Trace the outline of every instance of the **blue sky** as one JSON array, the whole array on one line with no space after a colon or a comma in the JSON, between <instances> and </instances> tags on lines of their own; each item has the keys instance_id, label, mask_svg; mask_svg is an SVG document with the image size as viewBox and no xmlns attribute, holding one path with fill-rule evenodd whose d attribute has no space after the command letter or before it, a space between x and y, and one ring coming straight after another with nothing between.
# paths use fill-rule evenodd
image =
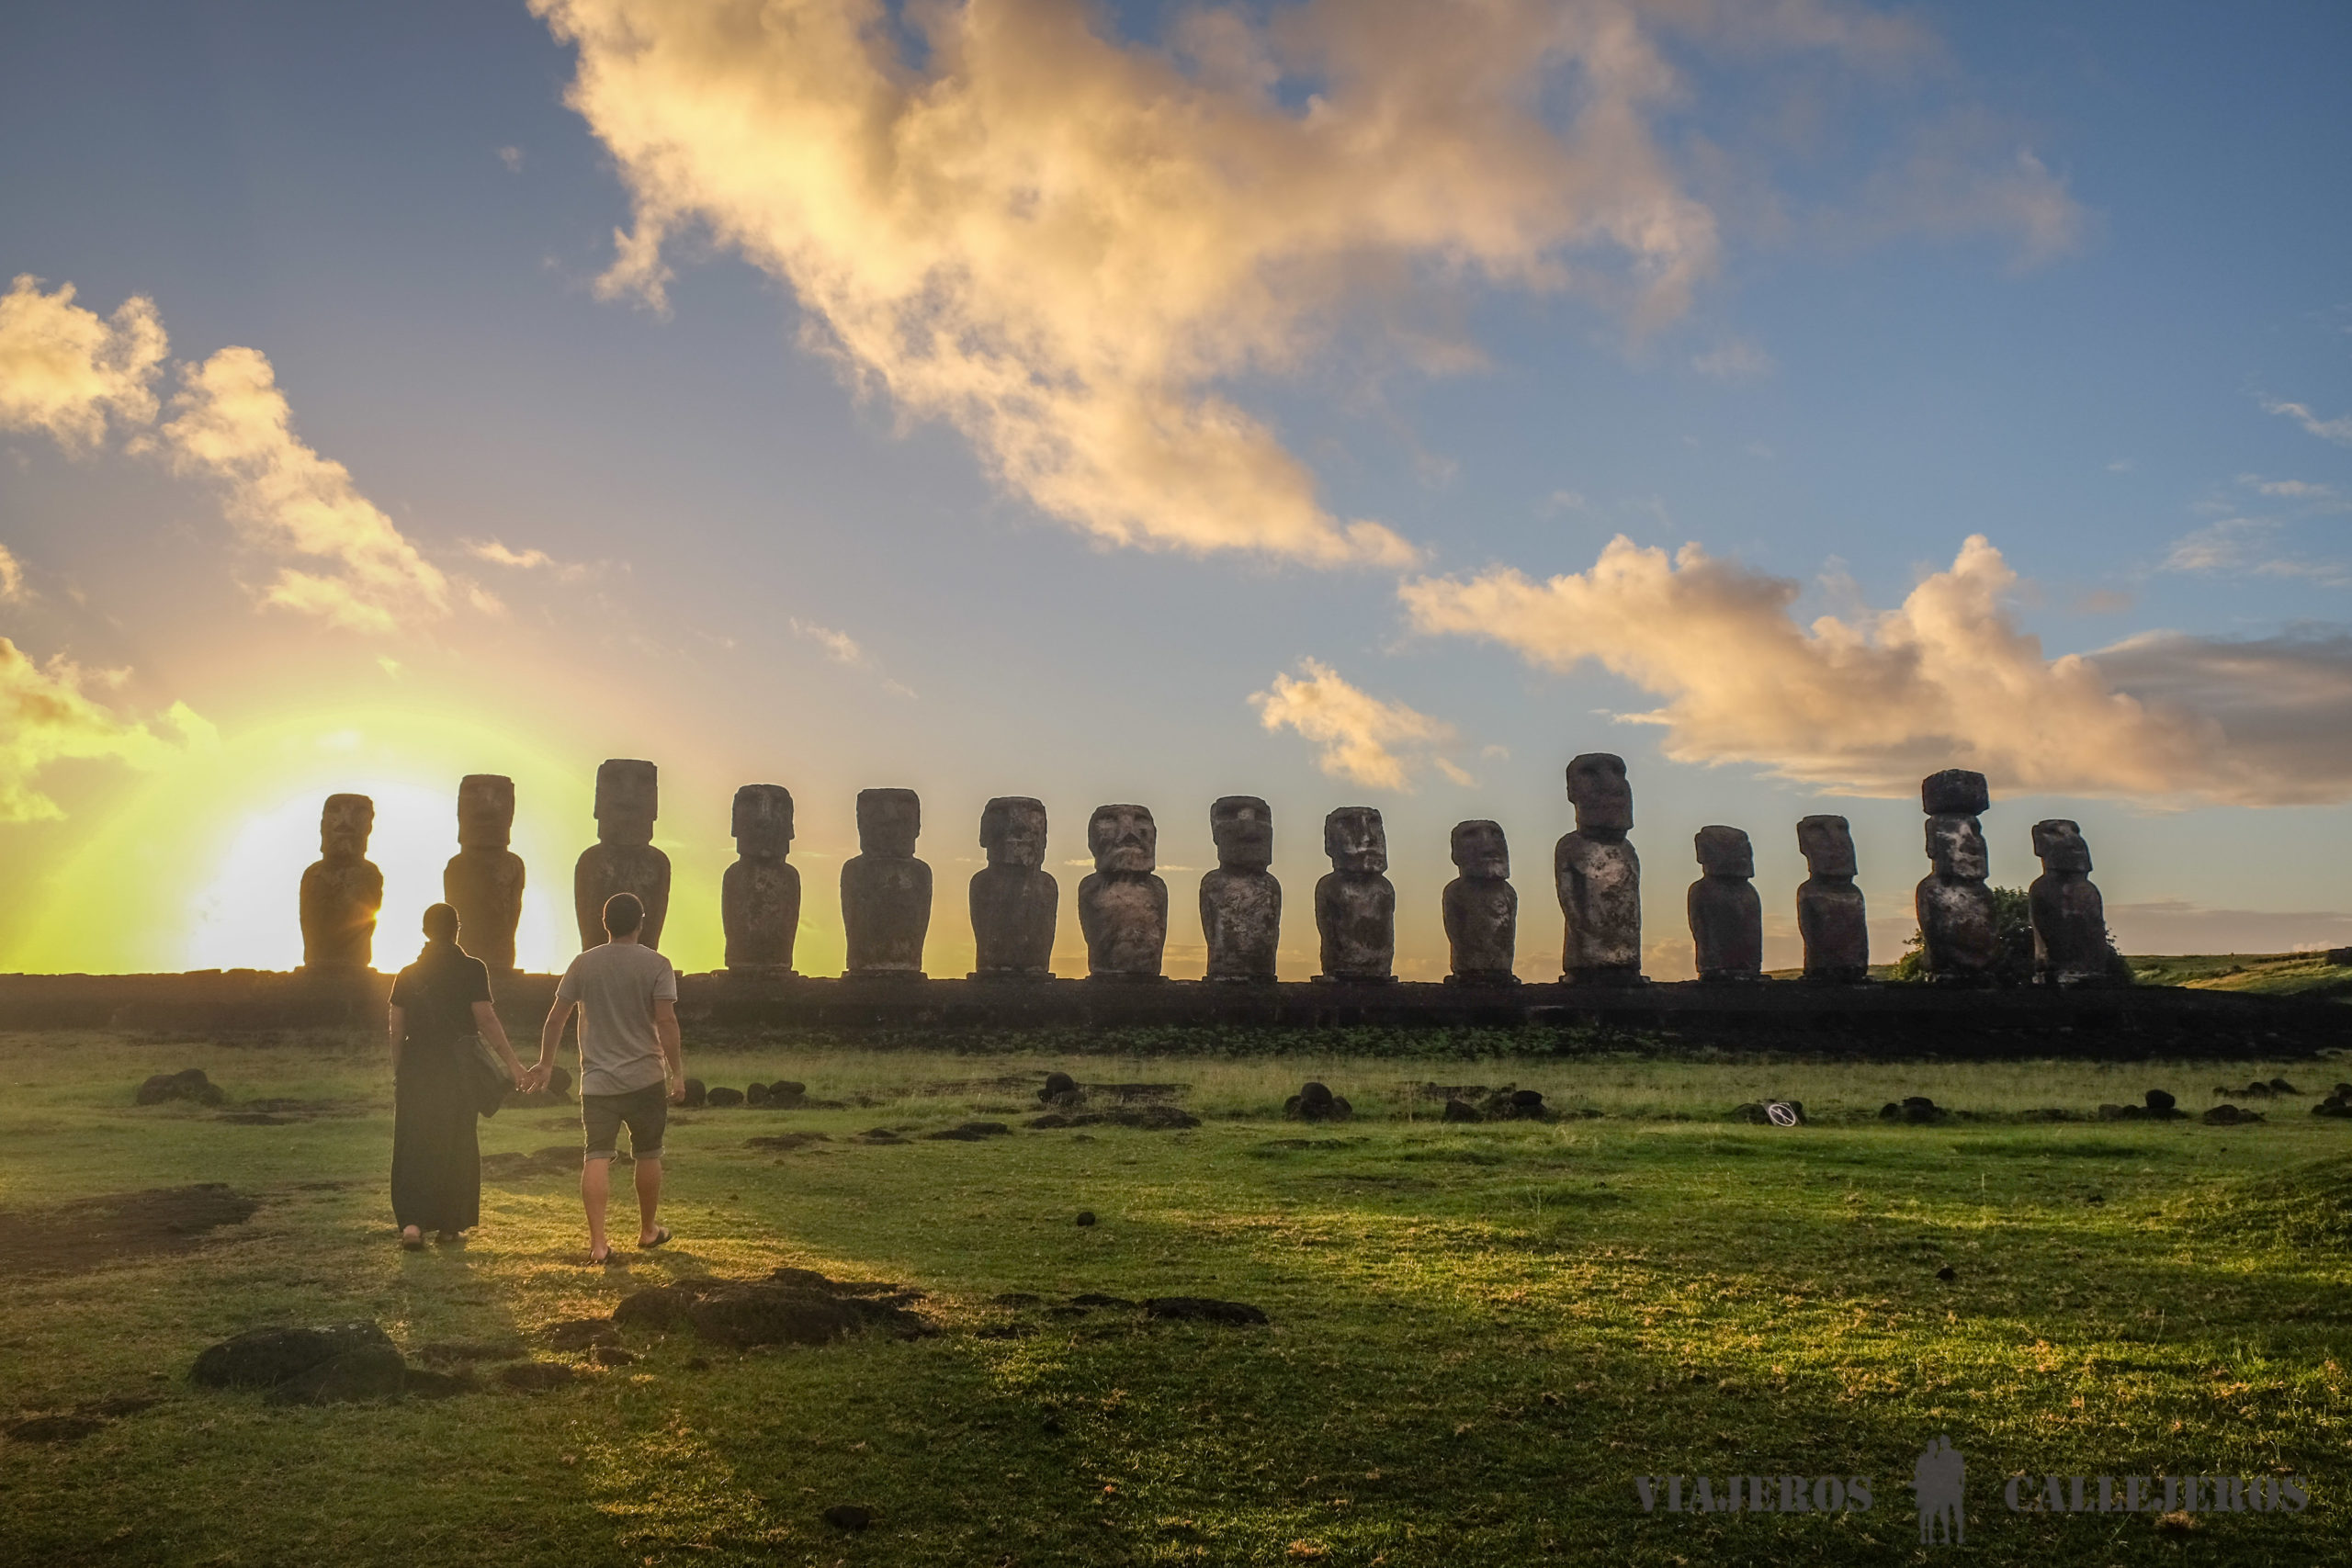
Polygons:
<instances>
[{"instance_id":1,"label":"blue sky","mask_svg":"<svg viewBox=\"0 0 2352 1568\"><path fill-rule=\"evenodd\" d=\"M1493 6L1449 78L1407 39L1413 7L1095 12L1034 0L954 12L891 89L991 106L901 143L897 207L806 218L856 150L707 124L700 104L736 101L787 125L824 96L762 52L633 75L596 29L628 0L585 0L545 20L520 5L65 6L12 12L0 52L0 269L104 320L140 296L170 336L147 420L119 403L95 441L61 436L57 401L0 400L1 530L17 586L0 604L21 695L0 852L35 892L0 922L0 967L178 967L190 909L216 928L198 956L277 962L292 905L222 857L327 788L450 788L462 771L515 773L540 896L560 889L599 757L660 761L682 963L713 964L729 795L755 779L795 790L809 897L803 968L838 961L831 885L859 786L917 786L942 889L933 970L960 973L978 807L994 793L1046 797L1068 889L1092 804L1136 799L1159 812L1182 974L1211 798L1245 790L1273 800L1298 974L1323 811L1361 799L1388 814L1406 972L1442 971L1435 910L1451 822L1493 816L1512 834L1528 975L1557 956L1548 846L1569 824L1559 773L1577 750L1622 751L1636 784L1653 974L1680 977L1690 831L1728 821L1754 835L1777 961L1790 960L1794 818L1825 808L1854 818L1881 946L1899 944L1921 862L1914 777L1949 760L1993 773L1995 879L2028 880L2032 819L2082 819L2120 937L2139 950L2352 942L2342 879L2352 766L2345 497L2352 495L2351 14L2340 6ZM234 346L265 355L301 450L346 468L352 493L453 588L369 627L267 600L273 570L366 584L356 546L304 550L254 511L251 475L167 436L182 371ZM2014 579L1958 630L1915 616L1897 639L2039 637L2007 693L1881 657L1868 681L1792 641L1820 614L1865 629L1982 535ZM1218 466L1183 430L1150 451L1079 437L1113 387L1235 412L1265 444L1204 505L1149 511ZM852 343L858 310L907 308L898 267L969 269L944 318L988 348L946 361ZM1621 621L1541 594L1547 579L1591 572L1613 537L1709 561L1591 590ZM1079 215L1056 257L995 254L1044 148L1041 203ZM663 210L662 309L614 265L650 201ZM648 12L679 38L759 10L715 0ZM1399 598L1403 582L1484 587L1444 625ZM566 105L584 49L627 81L600 107ZM1354 136L1400 140L1343 156L1306 132L1317 93ZM30 697L72 690L80 739L43 739ZM1190 157L1212 223L1152 183ZM1202 112L1120 120L1144 82ZM1026 46L992 56L954 30L1019 26ZM1024 483L1014 451L1043 438L1065 466ZM387 955L404 953L413 909L387 908ZM1266 249L1187 260L1199 233ZM1020 400L1072 383L1085 394L1035 416Z\"/></svg>"}]
</instances>

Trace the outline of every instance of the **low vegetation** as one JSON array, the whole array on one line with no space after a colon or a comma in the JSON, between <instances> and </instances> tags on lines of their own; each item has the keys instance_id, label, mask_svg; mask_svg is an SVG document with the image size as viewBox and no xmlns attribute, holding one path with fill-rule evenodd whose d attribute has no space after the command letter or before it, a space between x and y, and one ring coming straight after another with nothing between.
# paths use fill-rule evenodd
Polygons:
<instances>
[{"instance_id":1,"label":"low vegetation","mask_svg":"<svg viewBox=\"0 0 2352 1568\"><path fill-rule=\"evenodd\" d=\"M1367 1038L1302 1055L1153 1057L994 1041L984 1053L688 1041L692 1069L711 1083L805 1082L808 1106L682 1112L671 1134L672 1247L588 1269L567 1155L504 1160L469 1243L402 1254L385 1207L390 1089L374 1043L358 1035L239 1041L35 1035L1 1039L0 1427L0 1562L33 1563L1387 1563L1923 1562L1908 1481L1929 1438L1946 1434L1968 1461L1967 1552L1981 1563L2325 1562L2351 1555L2352 1122L2307 1113L2338 1064L1871 1065L1524 1055L1529 1039L1445 1037L1434 1057ZM703 1275L750 1280L782 1266L911 1287L928 1333L737 1351L682 1326L581 1329L635 1291ZM482 1392L311 1407L187 1382L204 1347L253 1326L376 1321L405 1356ZM2001 1493L2011 1471L2049 1474L2300 1476L2314 1498L2303 1513L2011 1514ZM1645 1515L1637 1475L1869 1477L1869 1512ZM1049 1068L1095 1087L1080 1104L1173 1103L1202 1120L1193 1129L1027 1126ZM1553 1120L1446 1123L1430 1089L1538 1089ZM515 1106L482 1125L487 1154L576 1148L572 1114ZM220 1183L185 1234L128 1225L99 1198ZM2202 1125L2215 1087L2286 1078L2254 1125ZM133 1104L143 1079L197 1066L223 1100ZM1250 1304L1269 1319L1151 1316L1126 1303L1174 1295ZM1311 1077L1352 1102L1346 1122L1291 1122L1280 1108ZM2178 1121L2090 1121L2154 1087L2179 1096ZM1802 1127L1734 1122L1736 1105L1801 1100ZM1880 1116L1909 1096L1940 1108L1917 1125ZM524 1359L573 1373L506 1377ZM978 1122L1004 1134L929 1137Z\"/></svg>"}]
</instances>

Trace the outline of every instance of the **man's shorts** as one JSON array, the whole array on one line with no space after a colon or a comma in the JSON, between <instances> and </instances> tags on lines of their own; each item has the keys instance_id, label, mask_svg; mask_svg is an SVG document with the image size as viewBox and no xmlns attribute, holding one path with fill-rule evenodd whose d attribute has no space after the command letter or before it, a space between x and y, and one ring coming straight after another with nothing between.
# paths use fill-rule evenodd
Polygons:
<instances>
[{"instance_id":1,"label":"man's shorts","mask_svg":"<svg viewBox=\"0 0 2352 1568\"><path fill-rule=\"evenodd\" d=\"M616 1095L582 1094L581 1100L585 1143L585 1160L612 1159L617 1152L618 1133L625 1122L629 1130L633 1157L639 1161L661 1156L669 1105L667 1082L657 1082L640 1089Z\"/></svg>"}]
</instances>

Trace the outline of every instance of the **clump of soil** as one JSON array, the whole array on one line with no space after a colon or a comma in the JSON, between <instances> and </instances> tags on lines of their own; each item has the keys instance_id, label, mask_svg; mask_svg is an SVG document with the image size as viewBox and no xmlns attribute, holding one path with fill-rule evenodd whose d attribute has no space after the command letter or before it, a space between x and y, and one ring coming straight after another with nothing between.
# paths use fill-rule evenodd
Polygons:
<instances>
[{"instance_id":1,"label":"clump of soil","mask_svg":"<svg viewBox=\"0 0 2352 1568\"><path fill-rule=\"evenodd\" d=\"M1269 1320L1262 1309L1248 1303L1187 1296L1148 1298L1143 1303L1147 1316L1157 1319L1207 1322L1230 1326L1242 1326L1266 1324Z\"/></svg>"},{"instance_id":2,"label":"clump of soil","mask_svg":"<svg viewBox=\"0 0 2352 1568\"><path fill-rule=\"evenodd\" d=\"M831 1141L829 1135L821 1133L802 1131L776 1134L753 1136L746 1141L746 1146L754 1149L780 1152L789 1152L812 1144Z\"/></svg>"},{"instance_id":3,"label":"clump of soil","mask_svg":"<svg viewBox=\"0 0 2352 1568\"><path fill-rule=\"evenodd\" d=\"M901 1287L876 1282L837 1281L810 1270L781 1267L763 1280L689 1279L632 1293L616 1306L611 1317L616 1325L657 1328L689 1327L707 1341L739 1348L772 1344L822 1345L865 1327L883 1327L909 1338L932 1332L931 1325L909 1308L922 1293Z\"/></svg>"},{"instance_id":4,"label":"clump of soil","mask_svg":"<svg viewBox=\"0 0 2352 1568\"><path fill-rule=\"evenodd\" d=\"M965 1122L956 1127L933 1132L924 1135L928 1140L976 1142L997 1136L1009 1135L1012 1130L1003 1122L974 1121Z\"/></svg>"},{"instance_id":5,"label":"clump of soil","mask_svg":"<svg viewBox=\"0 0 2352 1568\"><path fill-rule=\"evenodd\" d=\"M1937 1105L1928 1096L1910 1096L1898 1102L1887 1102L1878 1113L1881 1120L1916 1124L1930 1124L1947 1120L1951 1113L1947 1109Z\"/></svg>"},{"instance_id":6,"label":"clump of soil","mask_svg":"<svg viewBox=\"0 0 2352 1568\"><path fill-rule=\"evenodd\" d=\"M2210 1125L2235 1125L2260 1122L2267 1119L2261 1112L2244 1110L2234 1104L2225 1102L2206 1111L2201 1119L2204 1123Z\"/></svg>"},{"instance_id":7,"label":"clump of soil","mask_svg":"<svg viewBox=\"0 0 2352 1568\"><path fill-rule=\"evenodd\" d=\"M0 1210L0 1274L30 1275L85 1272L112 1261L192 1248L214 1229L244 1224L260 1205L219 1182L76 1199L46 1210Z\"/></svg>"},{"instance_id":8,"label":"clump of soil","mask_svg":"<svg viewBox=\"0 0 2352 1568\"><path fill-rule=\"evenodd\" d=\"M1172 1105L1148 1104L1113 1107L1102 1111L1072 1112L1052 1111L1031 1119L1023 1124L1033 1129L1051 1130L1109 1124L1150 1131L1186 1129L1202 1125L1199 1118Z\"/></svg>"},{"instance_id":9,"label":"clump of soil","mask_svg":"<svg viewBox=\"0 0 2352 1568\"><path fill-rule=\"evenodd\" d=\"M147 1078L136 1091L136 1103L143 1106L179 1100L190 1101L209 1106L220 1105L225 1098L223 1090L211 1082L203 1069L192 1067L171 1074L155 1074Z\"/></svg>"},{"instance_id":10,"label":"clump of soil","mask_svg":"<svg viewBox=\"0 0 2352 1568\"><path fill-rule=\"evenodd\" d=\"M2100 1120L2167 1120L2178 1118L2182 1113L2177 1110L2177 1098L2167 1091L2159 1089L2145 1091L2144 1105L2101 1104L2097 1111Z\"/></svg>"},{"instance_id":11,"label":"clump of soil","mask_svg":"<svg viewBox=\"0 0 2352 1568\"><path fill-rule=\"evenodd\" d=\"M1309 1080L1302 1085L1300 1091L1285 1100L1284 1115L1294 1119L1316 1122L1344 1121L1351 1116L1352 1107L1345 1098L1335 1095L1328 1086L1318 1081Z\"/></svg>"}]
</instances>

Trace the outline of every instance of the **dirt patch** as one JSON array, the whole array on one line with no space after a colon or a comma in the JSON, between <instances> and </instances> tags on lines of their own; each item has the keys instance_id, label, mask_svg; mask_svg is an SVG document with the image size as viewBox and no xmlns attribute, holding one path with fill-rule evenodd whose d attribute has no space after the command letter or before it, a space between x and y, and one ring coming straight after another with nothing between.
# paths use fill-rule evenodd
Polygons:
<instances>
[{"instance_id":1,"label":"dirt patch","mask_svg":"<svg viewBox=\"0 0 2352 1568\"><path fill-rule=\"evenodd\" d=\"M0 1271L17 1276L85 1272L110 1262L192 1248L216 1229L245 1223L260 1205L219 1182L84 1198L42 1210L0 1210Z\"/></svg>"},{"instance_id":2,"label":"dirt patch","mask_svg":"<svg viewBox=\"0 0 2352 1568\"><path fill-rule=\"evenodd\" d=\"M788 1152L814 1144L831 1141L829 1135L821 1133L802 1131L777 1134L753 1136L746 1141L746 1148L779 1152Z\"/></svg>"},{"instance_id":3,"label":"dirt patch","mask_svg":"<svg viewBox=\"0 0 2352 1568\"><path fill-rule=\"evenodd\" d=\"M481 1170L483 1179L501 1182L525 1181L549 1176L577 1177L582 1163L582 1150L579 1145L549 1145L529 1154L503 1153L484 1155L481 1158ZM615 1157L616 1167L632 1163L626 1150Z\"/></svg>"}]
</instances>

